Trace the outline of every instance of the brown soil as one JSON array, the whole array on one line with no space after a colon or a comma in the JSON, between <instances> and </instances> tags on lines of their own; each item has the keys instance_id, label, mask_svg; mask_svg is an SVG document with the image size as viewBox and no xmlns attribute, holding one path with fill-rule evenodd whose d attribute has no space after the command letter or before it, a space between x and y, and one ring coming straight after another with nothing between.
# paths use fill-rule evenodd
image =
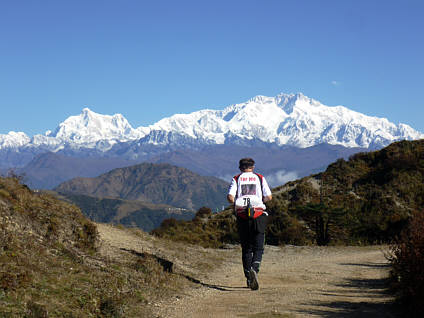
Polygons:
<instances>
[{"instance_id":1,"label":"brown soil","mask_svg":"<svg viewBox=\"0 0 424 318\"><path fill-rule=\"evenodd\" d=\"M385 254L388 248L383 246L361 247L304 247L290 246L280 247L266 246L259 278L260 287L258 291L248 290L242 271L240 247L232 246L223 250L209 249L162 241L147 235L143 238L109 226L99 224L99 231L103 241L104 253L112 253L113 249L124 248L141 252L146 251L173 261L175 274L187 277L190 282L182 293L151 305L157 317L163 318L194 317L238 317L257 318L280 317L394 317L391 296L384 291L389 269Z\"/></svg>"}]
</instances>

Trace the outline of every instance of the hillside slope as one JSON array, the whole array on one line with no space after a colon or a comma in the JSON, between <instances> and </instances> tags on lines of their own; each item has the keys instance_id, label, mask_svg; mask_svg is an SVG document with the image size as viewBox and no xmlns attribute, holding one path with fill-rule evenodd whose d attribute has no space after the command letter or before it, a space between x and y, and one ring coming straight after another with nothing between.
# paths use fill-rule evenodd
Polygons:
<instances>
[{"instance_id":1,"label":"hillside slope","mask_svg":"<svg viewBox=\"0 0 424 318\"><path fill-rule=\"evenodd\" d=\"M358 242L364 241L370 243L391 241L400 231L414 214L423 212L424 204L424 140L396 142L379 151L355 154L347 161L341 159L330 165L324 172L310 176L274 189L274 200L272 209L282 209L290 215L304 220L317 236L325 241L336 240ZM317 223L317 217L319 222L319 230Z\"/></svg>"},{"instance_id":2,"label":"hillside slope","mask_svg":"<svg viewBox=\"0 0 424 318\"><path fill-rule=\"evenodd\" d=\"M108 225L91 223L73 206L60 201L49 195L33 192L13 178L0 178L0 317L116 317L186 317L203 315L205 307L212 316L238 317L242 313L248 315L252 314L278 316L302 313L306 317L320 312L358 314L365 312L390 318L390 307L384 303L391 299L382 293L385 270L384 258L378 248L275 248L267 247L261 274L261 289L255 293L244 287L239 248L231 245L228 249L206 249L196 246L155 238L139 230L119 228ZM257 301L237 302L241 299L253 299ZM270 308L270 295L274 300Z\"/></svg>"},{"instance_id":3,"label":"hillside slope","mask_svg":"<svg viewBox=\"0 0 424 318\"><path fill-rule=\"evenodd\" d=\"M222 180L212 177L206 177L198 175L186 169L166 164L159 164L143 163L143 164L122 168L115 169L96 178L77 178L63 183L54 189L58 192L88 195L104 198L118 198L128 200L137 200L150 203L171 205L171 206L193 210L203 206L207 206L213 209L222 208L226 203L225 198L228 184Z\"/></svg>"},{"instance_id":4,"label":"hillside slope","mask_svg":"<svg viewBox=\"0 0 424 318\"><path fill-rule=\"evenodd\" d=\"M187 257L182 251L187 251L181 244L157 240L139 230L118 230L122 235L131 237L131 246L118 243L117 247L110 245L99 236L98 225L91 222L83 216L79 209L44 193L34 192L14 178L0 178L0 317L120 317L152 317L152 304L171 296L193 284L183 276L191 275L205 264L215 262L207 255L194 253L191 264L178 272L185 275L172 275L176 267ZM162 258L161 251L170 251L162 253L172 261Z\"/></svg>"},{"instance_id":5,"label":"hillside slope","mask_svg":"<svg viewBox=\"0 0 424 318\"><path fill-rule=\"evenodd\" d=\"M401 230L415 213L422 213L424 206L424 140L396 142L379 151L355 154L347 161L341 158L332 164L323 172L289 182L273 189L273 200L266 203L270 218L266 236L268 244L298 244L315 243L322 245L341 243L356 244L390 242ZM221 246L226 243L236 242L235 221L231 210L209 216L202 221L168 223L154 231L157 236L179 239L208 246ZM202 235L206 231L211 235Z\"/></svg>"}]
</instances>

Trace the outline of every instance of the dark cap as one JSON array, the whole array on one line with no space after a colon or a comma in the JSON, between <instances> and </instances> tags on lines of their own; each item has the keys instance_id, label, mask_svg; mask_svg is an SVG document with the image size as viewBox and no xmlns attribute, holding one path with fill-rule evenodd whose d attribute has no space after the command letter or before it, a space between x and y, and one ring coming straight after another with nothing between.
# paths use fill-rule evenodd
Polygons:
<instances>
[{"instance_id":1,"label":"dark cap","mask_svg":"<svg viewBox=\"0 0 424 318\"><path fill-rule=\"evenodd\" d=\"M255 165L255 161L251 158L241 158L239 162L239 168L240 170L244 170L253 167Z\"/></svg>"}]
</instances>

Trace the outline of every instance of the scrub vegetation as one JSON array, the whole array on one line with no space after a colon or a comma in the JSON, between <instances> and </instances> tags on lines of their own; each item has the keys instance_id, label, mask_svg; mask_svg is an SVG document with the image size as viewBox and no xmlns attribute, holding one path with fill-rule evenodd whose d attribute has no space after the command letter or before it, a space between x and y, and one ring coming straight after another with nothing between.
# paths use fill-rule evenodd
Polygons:
<instances>
[{"instance_id":1,"label":"scrub vegetation","mask_svg":"<svg viewBox=\"0 0 424 318\"><path fill-rule=\"evenodd\" d=\"M416 214L409 225L402 233L396 243L392 245L390 259L392 266L390 278L392 291L396 294L397 300L404 312L404 316L411 317L422 317L424 314L424 305L422 300L424 296L424 234L423 230L424 226L424 214Z\"/></svg>"},{"instance_id":2,"label":"scrub vegetation","mask_svg":"<svg viewBox=\"0 0 424 318\"><path fill-rule=\"evenodd\" d=\"M148 254L134 255L128 253L124 258L110 258L99 252L101 247L96 225L87 219L77 207L61 201L50 195L34 192L19 182L17 177L0 178L0 317L144 317L150 315L149 304L156 299L160 299L180 288L179 278L165 270L155 257Z\"/></svg>"},{"instance_id":3,"label":"scrub vegetation","mask_svg":"<svg viewBox=\"0 0 424 318\"><path fill-rule=\"evenodd\" d=\"M273 200L265 204L270 215L266 238L267 243L275 245L288 244L303 245L307 244L328 245L362 245L391 243L407 225L414 215L421 213L424 205L424 140L396 142L379 151L355 154L348 161L341 159L330 165L324 172L293 181L273 189ZM163 237L172 237L178 240L196 242L204 246L220 246L237 241L235 222L229 206L225 211L202 218L195 217L192 221L179 221L165 220L160 228L154 230L153 234Z\"/></svg>"}]
</instances>

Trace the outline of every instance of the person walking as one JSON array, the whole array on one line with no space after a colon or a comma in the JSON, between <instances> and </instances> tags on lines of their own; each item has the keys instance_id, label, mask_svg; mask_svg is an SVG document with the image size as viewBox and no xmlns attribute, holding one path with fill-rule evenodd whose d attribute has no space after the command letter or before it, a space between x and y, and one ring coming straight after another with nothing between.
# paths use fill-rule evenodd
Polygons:
<instances>
[{"instance_id":1,"label":"person walking","mask_svg":"<svg viewBox=\"0 0 424 318\"><path fill-rule=\"evenodd\" d=\"M260 174L254 172L255 162L252 158L242 158L239 162L239 168L241 173L232 178L227 197L228 202L234 204L234 209L237 219L237 224L242 250L242 261L244 274L247 280L247 285L250 289L255 290L259 289L258 275L264 249L265 233L268 217L264 203L272 199L272 194L265 178Z\"/></svg>"}]
</instances>

